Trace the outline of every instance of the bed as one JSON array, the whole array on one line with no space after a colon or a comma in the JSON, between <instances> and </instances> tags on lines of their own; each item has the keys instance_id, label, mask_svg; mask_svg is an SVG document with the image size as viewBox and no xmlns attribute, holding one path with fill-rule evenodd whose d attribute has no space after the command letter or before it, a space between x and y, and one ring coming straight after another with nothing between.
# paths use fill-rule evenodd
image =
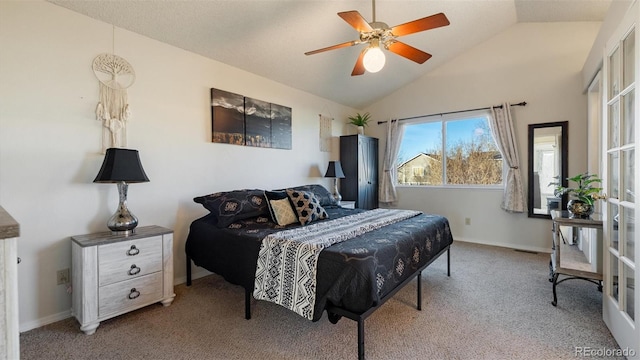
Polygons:
<instances>
[{"instance_id":1,"label":"bed","mask_svg":"<svg viewBox=\"0 0 640 360\"><path fill-rule=\"evenodd\" d=\"M419 213L323 248L317 256L317 275L315 279L315 296L309 320L318 321L326 310L329 321L335 324L343 317L355 320L358 325L358 358L364 360L364 320L412 279L417 277L417 309L421 311L421 272L442 254L447 253L447 273L450 273L449 250L453 240L447 218L437 215ZM333 226L341 221L350 222L352 218L368 216L363 212L373 212L359 209L345 209L337 205L328 191L322 185L306 185L288 189L289 194L294 191L310 195L323 212L310 223L303 225L299 222L279 226L269 205L275 197L282 201L284 189L272 192L254 189L217 193L195 198L196 202L203 204L211 213L192 222L185 246L187 258L187 285L191 285L191 262L223 277L228 282L241 286L245 289L245 319L251 319L251 297L257 289L256 271L263 239L300 228L311 229L315 226ZM295 210L296 203L287 199Z\"/></svg>"}]
</instances>

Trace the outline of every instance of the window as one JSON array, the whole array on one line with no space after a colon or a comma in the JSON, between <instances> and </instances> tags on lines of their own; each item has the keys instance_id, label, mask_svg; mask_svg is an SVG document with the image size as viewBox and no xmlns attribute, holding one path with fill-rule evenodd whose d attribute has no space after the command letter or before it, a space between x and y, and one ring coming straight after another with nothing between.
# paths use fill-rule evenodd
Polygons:
<instances>
[{"instance_id":1,"label":"window","mask_svg":"<svg viewBox=\"0 0 640 360\"><path fill-rule=\"evenodd\" d=\"M401 144L397 163L398 185L460 185L491 186L502 185L503 173L503 163L501 154L497 147L490 131L488 119L489 112L481 112L469 117L461 117L445 119L440 118L436 121L424 119L405 125L404 135Z\"/></svg>"}]
</instances>

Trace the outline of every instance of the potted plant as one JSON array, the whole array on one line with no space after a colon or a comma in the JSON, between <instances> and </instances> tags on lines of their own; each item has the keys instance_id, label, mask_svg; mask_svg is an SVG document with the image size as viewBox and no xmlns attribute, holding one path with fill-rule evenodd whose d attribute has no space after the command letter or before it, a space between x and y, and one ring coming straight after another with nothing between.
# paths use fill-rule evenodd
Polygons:
<instances>
[{"instance_id":1,"label":"potted plant","mask_svg":"<svg viewBox=\"0 0 640 360\"><path fill-rule=\"evenodd\" d=\"M350 123L358 128L358 133L360 134L364 134L364 127L367 126L371 116L367 113L362 114L358 113L354 116L347 117L350 121Z\"/></svg>"},{"instance_id":2,"label":"potted plant","mask_svg":"<svg viewBox=\"0 0 640 360\"><path fill-rule=\"evenodd\" d=\"M595 200L604 199L604 196L600 194L603 188L596 186L596 183L600 183L602 180L595 175L586 172L566 179L570 182L577 183L577 187L566 187L562 186L558 183L550 183L557 186L554 192L555 196L559 197L565 194L569 195L571 199L567 202L567 209L572 216L572 217L587 218L593 213Z\"/></svg>"}]
</instances>

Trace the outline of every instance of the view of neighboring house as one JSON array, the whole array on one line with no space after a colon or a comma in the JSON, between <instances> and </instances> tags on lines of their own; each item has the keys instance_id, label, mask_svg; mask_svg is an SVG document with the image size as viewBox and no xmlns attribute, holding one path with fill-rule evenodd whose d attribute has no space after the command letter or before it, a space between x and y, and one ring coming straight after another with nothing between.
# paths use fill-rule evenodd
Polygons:
<instances>
[{"instance_id":1,"label":"view of neighboring house","mask_svg":"<svg viewBox=\"0 0 640 360\"><path fill-rule=\"evenodd\" d=\"M441 155L421 152L408 160L399 164L397 168L398 185L443 185L443 175L446 167L446 184L458 185L462 184L493 185L501 183L503 167L501 154L497 151L474 151L465 155L460 152L452 152L446 156L446 164L442 164Z\"/></svg>"},{"instance_id":2,"label":"view of neighboring house","mask_svg":"<svg viewBox=\"0 0 640 360\"><path fill-rule=\"evenodd\" d=\"M398 179L398 184L409 185L428 185L432 183L429 180L429 175L433 173L435 167L438 169L438 173L441 173L440 169L441 167L441 157L438 155L424 153L420 153L412 158L400 164L397 169Z\"/></svg>"}]
</instances>

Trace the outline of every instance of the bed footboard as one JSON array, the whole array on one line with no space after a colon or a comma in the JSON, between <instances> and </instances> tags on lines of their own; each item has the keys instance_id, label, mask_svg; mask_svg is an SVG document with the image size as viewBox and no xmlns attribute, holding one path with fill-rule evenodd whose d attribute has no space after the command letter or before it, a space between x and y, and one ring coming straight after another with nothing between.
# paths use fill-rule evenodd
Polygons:
<instances>
[{"instance_id":1,"label":"bed footboard","mask_svg":"<svg viewBox=\"0 0 640 360\"><path fill-rule=\"evenodd\" d=\"M327 306L327 314L331 323L336 324L343 316L357 322L358 352L358 360L364 360L365 356L364 349L364 321L394 295L415 278L417 278L417 300L416 309L422 311L422 287L421 274L424 269L446 252L447 254L447 276L450 276L450 245L441 250L438 254L390 292L382 298L377 305L360 314L349 311L339 307L331 306ZM245 288L245 319L251 319L251 308L250 304L253 289L249 289Z\"/></svg>"},{"instance_id":2,"label":"bed footboard","mask_svg":"<svg viewBox=\"0 0 640 360\"><path fill-rule=\"evenodd\" d=\"M335 314L343 316L356 321L357 322L358 342L358 360L365 360L364 335L364 320L379 308L388 300L392 297L414 278L417 277L417 310L421 310L422 293L421 288L421 274L423 270L444 253L447 252L447 276L450 276L450 245L443 249L427 263L418 270L381 299L380 303L361 314L357 314L340 308L331 306L327 308L327 312L331 312Z\"/></svg>"}]
</instances>

